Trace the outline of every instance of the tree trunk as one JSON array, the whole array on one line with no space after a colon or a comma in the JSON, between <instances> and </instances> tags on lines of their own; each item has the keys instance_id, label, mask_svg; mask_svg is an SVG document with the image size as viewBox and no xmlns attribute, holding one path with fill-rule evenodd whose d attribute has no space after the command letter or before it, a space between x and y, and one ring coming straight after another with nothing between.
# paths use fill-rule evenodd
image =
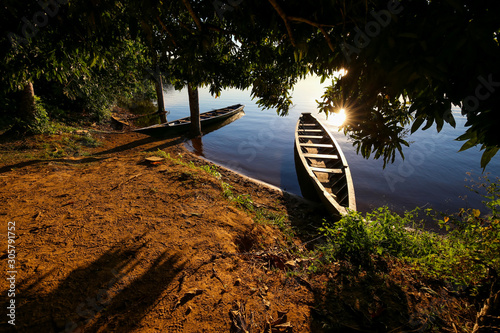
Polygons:
<instances>
[{"instance_id":1,"label":"tree trunk","mask_svg":"<svg viewBox=\"0 0 500 333\"><path fill-rule=\"evenodd\" d=\"M24 136L33 134L32 126L36 125L36 104L34 91L32 82L27 82L23 89L16 93L17 97L17 108L15 116L17 118L14 124L9 131L12 135L20 135Z\"/></svg>"},{"instance_id":2,"label":"tree trunk","mask_svg":"<svg viewBox=\"0 0 500 333\"><path fill-rule=\"evenodd\" d=\"M190 84L188 84L188 91L190 111L191 127L191 134L195 136L201 136L201 127L200 116L199 105L198 88L194 87Z\"/></svg>"},{"instance_id":3,"label":"tree trunk","mask_svg":"<svg viewBox=\"0 0 500 333\"><path fill-rule=\"evenodd\" d=\"M18 115L21 120L27 124L31 124L35 119L35 97L34 90L32 82L28 82L22 91L21 94L18 111Z\"/></svg>"},{"instance_id":4,"label":"tree trunk","mask_svg":"<svg viewBox=\"0 0 500 333\"><path fill-rule=\"evenodd\" d=\"M156 79L155 77L155 85L157 96L158 111L160 118L161 123L166 123L167 119L165 110L165 106L164 102L163 91L162 76L160 73Z\"/></svg>"}]
</instances>

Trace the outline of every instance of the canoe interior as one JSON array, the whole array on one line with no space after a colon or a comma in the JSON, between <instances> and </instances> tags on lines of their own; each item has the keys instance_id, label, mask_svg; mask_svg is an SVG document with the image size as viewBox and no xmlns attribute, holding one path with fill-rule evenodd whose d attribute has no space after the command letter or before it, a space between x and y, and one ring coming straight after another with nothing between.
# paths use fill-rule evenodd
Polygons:
<instances>
[{"instance_id":1,"label":"canoe interior","mask_svg":"<svg viewBox=\"0 0 500 333\"><path fill-rule=\"evenodd\" d=\"M161 124L154 125L133 130L135 131L150 135L159 136L172 135L181 133L184 131L188 131L191 123L190 117L187 117ZM223 121L228 118L232 117L234 115L243 111L244 105L240 104L230 106L206 112L200 114L200 122L203 130L209 126Z\"/></svg>"},{"instance_id":2,"label":"canoe interior","mask_svg":"<svg viewBox=\"0 0 500 333\"><path fill-rule=\"evenodd\" d=\"M244 105L238 104L236 105L230 106L225 108L214 110L206 112L200 114L200 121L202 122L205 120L207 120L220 117L225 115L236 110L237 109L243 106ZM180 119L169 122L168 121L169 126L174 126L183 125L191 122L191 118L190 117L186 117Z\"/></svg>"},{"instance_id":3,"label":"canoe interior","mask_svg":"<svg viewBox=\"0 0 500 333\"><path fill-rule=\"evenodd\" d=\"M299 154L303 156L309 170L313 173L317 180L339 205L346 208L351 208L355 205L352 201L352 197L349 186L353 186L349 175L346 171L347 165L342 153L338 147L336 142L330 135L326 129L310 114L302 114L297 125L296 142L296 148Z\"/></svg>"}]
</instances>

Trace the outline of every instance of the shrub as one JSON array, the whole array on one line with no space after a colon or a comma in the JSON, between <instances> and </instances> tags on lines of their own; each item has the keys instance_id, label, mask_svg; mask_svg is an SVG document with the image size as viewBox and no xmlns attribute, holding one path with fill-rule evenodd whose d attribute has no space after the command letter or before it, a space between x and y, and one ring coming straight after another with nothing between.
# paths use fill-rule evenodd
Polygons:
<instances>
[{"instance_id":1,"label":"shrub","mask_svg":"<svg viewBox=\"0 0 500 333\"><path fill-rule=\"evenodd\" d=\"M499 219L500 205L500 183L498 178L493 182L488 181L484 186L487 194L485 204L490 213L482 217L478 209L463 209L455 216L444 216L439 220L435 212L431 213L441 227L449 232L444 236L424 229L423 224L418 222L419 210L407 212L402 216L392 212L385 206L364 215L358 212L351 212L336 223L324 223L320 231L327 239L321 250L328 261L339 260L349 260L352 264L371 266L374 257L390 256L408 262L428 276L462 286L474 286L481 283L488 275L488 268L500 272L500 223Z\"/></svg>"}]
</instances>

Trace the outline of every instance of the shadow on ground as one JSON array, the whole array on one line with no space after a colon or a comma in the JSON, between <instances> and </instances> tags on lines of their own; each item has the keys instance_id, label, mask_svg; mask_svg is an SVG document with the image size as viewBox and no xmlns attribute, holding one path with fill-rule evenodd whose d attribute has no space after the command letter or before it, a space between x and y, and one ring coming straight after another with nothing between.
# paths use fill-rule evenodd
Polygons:
<instances>
[{"instance_id":1,"label":"shadow on ground","mask_svg":"<svg viewBox=\"0 0 500 333\"><path fill-rule=\"evenodd\" d=\"M187 139L184 137L165 137L159 138L148 137L133 141L105 150L94 153L90 156L84 157L69 158L65 157L64 158L42 159L33 159L9 165L0 166L0 174L9 172L15 169L21 169L26 167L43 163L55 162L73 164L78 164L96 162L107 158L114 154L126 153L137 149L149 151L156 151L159 149L165 149L180 144Z\"/></svg>"},{"instance_id":2,"label":"shadow on ground","mask_svg":"<svg viewBox=\"0 0 500 333\"><path fill-rule=\"evenodd\" d=\"M18 303L15 332L77 332L84 328L85 332L108 331L129 332L141 325L141 321L151 309L184 266L178 254L164 252L150 261L150 265L146 268L140 257L147 254L147 244L142 235L133 239L126 239L89 264L75 269L52 291L45 291L47 282L59 275L56 268L33 281L18 286Z\"/></svg>"},{"instance_id":3,"label":"shadow on ground","mask_svg":"<svg viewBox=\"0 0 500 333\"><path fill-rule=\"evenodd\" d=\"M312 312L311 323L311 332L398 332L415 329L409 326L412 322L409 312L410 308L404 291L395 283L379 272L371 271L359 271L355 268L341 265L338 270L333 270L327 274L328 278L320 289L314 290L315 306Z\"/></svg>"}]
</instances>

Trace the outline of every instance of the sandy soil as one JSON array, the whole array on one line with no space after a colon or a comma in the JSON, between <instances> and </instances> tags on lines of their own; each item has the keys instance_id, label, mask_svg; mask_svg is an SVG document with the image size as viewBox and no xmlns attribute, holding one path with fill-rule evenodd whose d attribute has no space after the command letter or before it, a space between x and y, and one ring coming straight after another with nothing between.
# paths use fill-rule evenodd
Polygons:
<instances>
[{"instance_id":1,"label":"sandy soil","mask_svg":"<svg viewBox=\"0 0 500 333\"><path fill-rule=\"evenodd\" d=\"M2 314L0 330L23 332L347 332L378 332L410 330L424 327L428 308L462 307L464 303L447 294L441 287L435 287L434 292L445 295L446 303L421 290L422 283L412 278L397 264L385 264L383 274L393 276L391 280L358 272L356 276L347 275L350 269L338 264L324 269L321 274L307 274L307 267L314 261L299 254L308 252L304 243L316 237L310 226L320 226L324 213L298 200L223 170L221 179L169 159L153 164L145 160L148 151L162 150L177 158L181 153L183 162L204 165L208 163L187 152L179 139L157 140L138 134L101 134L93 135L105 145L89 150L89 156L46 159L15 157L0 165L0 211L2 246L0 250L2 275L9 270L6 240L9 221L15 222L16 326L7 324L8 317ZM221 181L231 185L234 196L249 194L255 206L284 217L285 230L298 230L295 237L268 223L256 223L255 215L224 197ZM28 141L2 144L3 151L23 148L26 152L35 147ZM0 294L6 296L10 285L2 279ZM474 311L465 310L455 315L473 319ZM454 315L450 320L465 322ZM439 312L432 318L441 318Z\"/></svg>"}]
</instances>

